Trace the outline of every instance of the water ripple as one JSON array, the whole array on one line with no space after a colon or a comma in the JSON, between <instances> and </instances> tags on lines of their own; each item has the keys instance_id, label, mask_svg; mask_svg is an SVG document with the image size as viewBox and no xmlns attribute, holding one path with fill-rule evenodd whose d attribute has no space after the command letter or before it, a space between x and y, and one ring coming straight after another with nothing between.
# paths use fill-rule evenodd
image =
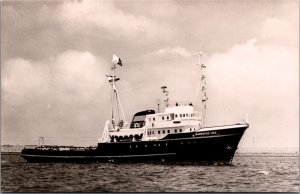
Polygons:
<instances>
[{"instance_id":1,"label":"water ripple","mask_svg":"<svg viewBox=\"0 0 300 194\"><path fill-rule=\"evenodd\" d=\"M58 163L27 163L17 155L2 155L1 167L2 189L3 192L299 192L299 157L263 157L259 156L247 157L240 155L235 157L232 165L203 165L187 163L178 163L174 164L162 163L139 163L135 164L95 163L78 164Z\"/></svg>"}]
</instances>

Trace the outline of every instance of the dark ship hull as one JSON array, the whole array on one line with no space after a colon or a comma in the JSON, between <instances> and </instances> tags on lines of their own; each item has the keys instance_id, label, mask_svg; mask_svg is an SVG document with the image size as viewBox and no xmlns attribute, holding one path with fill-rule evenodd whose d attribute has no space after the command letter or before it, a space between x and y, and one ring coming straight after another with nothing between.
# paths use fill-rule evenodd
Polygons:
<instances>
[{"instance_id":1,"label":"dark ship hull","mask_svg":"<svg viewBox=\"0 0 300 194\"><path fill-rule=\"evenodd\" d=\"M215 130L203 131L197 131L185 133L171 134L167 135L164 139L152 141L119 142L99 143L97 147L75 147L53 146L42 146L30 149L26 148L21 151L21 156L29 162L132 162L155 161L184 161L207 162L221 162L230 163L237 149L238 144L249 124L245 125L235 125L235 127L219 127Z\"/></svg>"}]
</instances>

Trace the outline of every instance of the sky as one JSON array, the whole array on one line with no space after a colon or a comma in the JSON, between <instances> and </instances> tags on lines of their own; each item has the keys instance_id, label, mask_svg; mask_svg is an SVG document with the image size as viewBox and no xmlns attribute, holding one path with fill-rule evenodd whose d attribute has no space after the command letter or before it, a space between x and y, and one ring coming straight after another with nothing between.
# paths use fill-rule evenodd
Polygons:
<instances>
[{"instance_id":1,"label":"sky","mask_svg":"<svg viewBox=\"0 0 300 194\"><path fill-rule=\"evenodd\" d=\"M200 51L204 53L203 60L207 67L207 97L206 125L210 126L239 123L248 117L250 126L241 140L240 147L299 147L299 0L231 0L227 1L215 0L187 0L183 1L169 0L158 1L150 0L133 0L117 1L106 0L38 1L1 1L1 144L37 144L39 136L44 138L46 144L70 145L96 145L102 133L105 122L110 116L110 87L105 75L110 73L110 67L113 53L123 60L123 66L117 68L117 74L121 79L117 86L127 121L130 121L135 112L148 109L157 109L156 101L163 98L160 87L164 85L168 87L171 106L176 103L187 104L194 100L199 74L196 64L198 60L196 53ZM200 105L196 97L195 106Z\"/></svg>"}]
</instances>

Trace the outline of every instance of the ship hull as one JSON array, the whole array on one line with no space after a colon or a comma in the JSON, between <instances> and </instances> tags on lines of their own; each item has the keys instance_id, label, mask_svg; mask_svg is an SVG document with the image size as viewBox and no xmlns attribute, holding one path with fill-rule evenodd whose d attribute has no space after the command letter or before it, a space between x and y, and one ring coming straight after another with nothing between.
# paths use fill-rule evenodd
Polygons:
<instances>
[{"instance_id":1,"label":"ship hull","mask_svg":"<svg viewBox=\"0 0 300 194\"><path fill-rule=\"evenodd\" d=\"M85 149L75 150L60 150L58 146L57 149L39 149L35 148L22 150L21 156L29 162L133 162L156 161L183 161L206 162L210 163L219 162L230 163L232 160L237 149L239 142L248 126L249 125L242 125L232 128L228 128L205 131L195 131L186 133L172 134L167 135L164 139L152 141L121 142L103 143L98 143L98 146L94 148L88 147Z\"/></svg>"}]
</instances>

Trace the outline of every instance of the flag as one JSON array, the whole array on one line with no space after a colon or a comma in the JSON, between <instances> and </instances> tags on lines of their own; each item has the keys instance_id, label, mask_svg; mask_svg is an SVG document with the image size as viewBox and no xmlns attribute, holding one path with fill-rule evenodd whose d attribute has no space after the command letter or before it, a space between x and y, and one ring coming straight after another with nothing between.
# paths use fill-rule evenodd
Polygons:
<instances>
[{"instance_id":1,"label":"flag","mask_svg":"<svg viewBox=\"0 0 300 194\"><path fill-rule=\"evenodd\" d=\"M110 83L114 81L115 82L119 80L121 79L119 78L116 76L115 75L113 80L113 76L109 75L106 74L107 78L109 82Z\"/></svg>"},{"instance_id":2,"label":"flag","mask_svg":"<svg viewBox=\"0 0 300 194\"><path fill-rule=\"evenodd\" d=\"M114 55L113 56L112 63L115 64L122 66L122 62L120 58L118 56Z\"/></svg>"},{"instance_id":3,"label":"flag","mask_svg":"<svg viewBox=\"0 0 300 194\"><path fill-rule=\"evenodd\" d=\"M201 64L201 69L205 68L207 67L203 64Z\"/></svg>"}]
</instances>

